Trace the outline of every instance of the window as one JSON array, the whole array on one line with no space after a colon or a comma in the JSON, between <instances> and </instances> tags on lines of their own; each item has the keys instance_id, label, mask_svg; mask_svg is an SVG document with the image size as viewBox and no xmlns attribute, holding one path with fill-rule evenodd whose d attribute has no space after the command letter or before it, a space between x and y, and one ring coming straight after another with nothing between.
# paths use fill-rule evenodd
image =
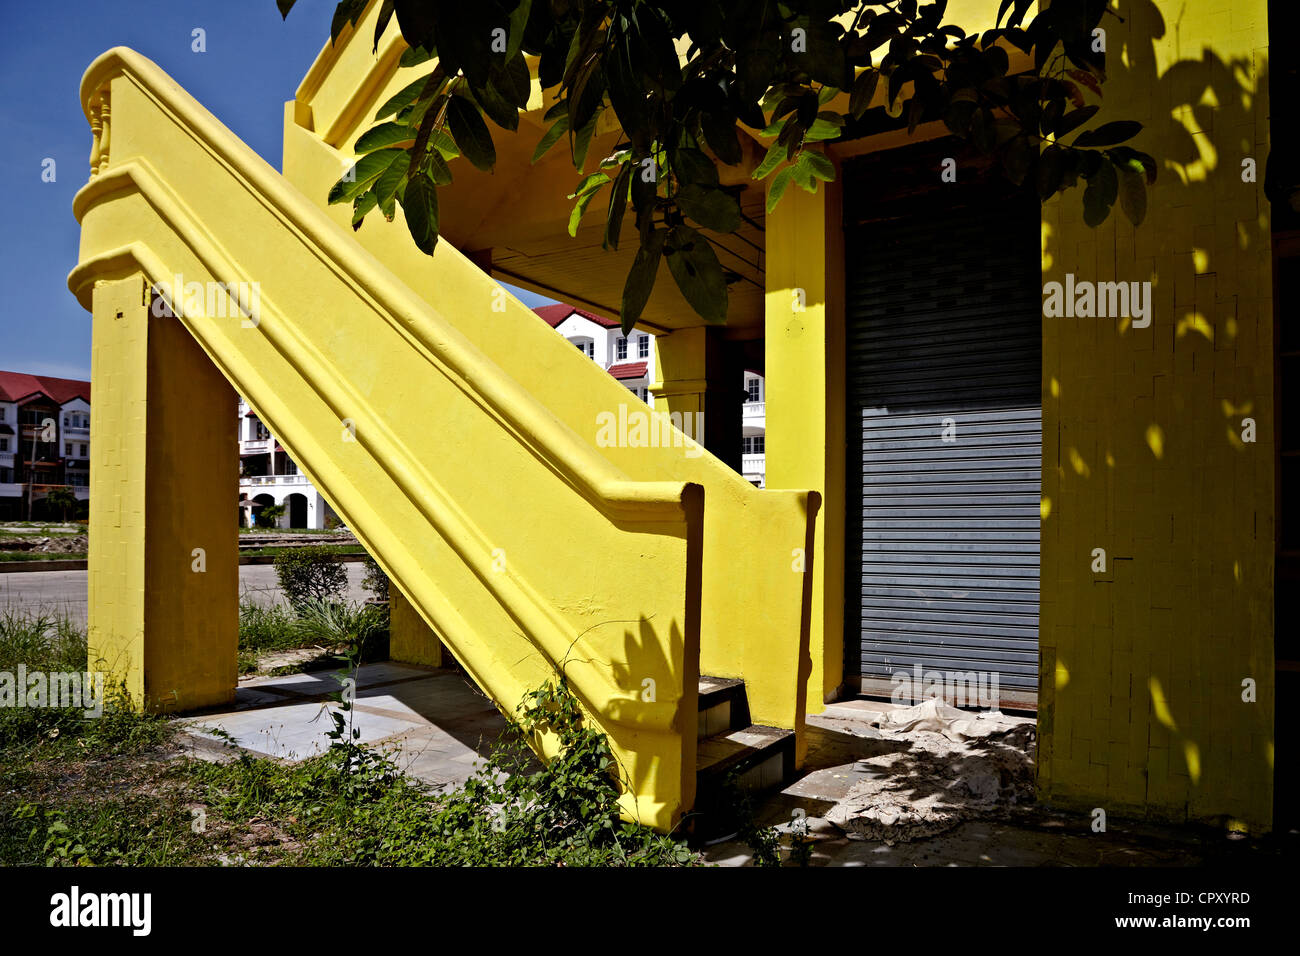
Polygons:
<instances>
[{"instance_id":1,"label":"window","mask_svg":"<svg viewBox=\"0 0 1300 956\"><path fill-rule=\"evenodd\" d=\"M5 452L9 450L9 439L5 438L0 438L0 452Z\"/></svg>"},{"instance_id":2,"label":"window","mask_svg":"<svg viewBox=\"0 0 1300 956\"><path fill-rule=\"evenodd\" d=\"M743 454L748 455L765 454L765 436L745 436L743 439Z\"/></svg>"},{"instance_id":3,"label":"window","mask_svg":"<svg viewBox=\"0 0 1300 956\"><path fill-rule=\"evenodd\" d=\"M650 345L650 337L647 335L641 335L638 340L637 345L637 352L638 358L645 359L649 357Z\"/></svg>"},{"instance_id":4,"label":"window","mask_svg":"<svg viewBox=\"0 0 1300 956\"><path fill-rule=\"evenodd\" d=\"M71 427L72 420L72 416L64 415L63 418L63 426L66 428Z\"/></svg>"},{"instance_id":5,"label":"window","mask_svg":"<svg viewBox=\"0 0 1300 956\"><path fill-rule=\"evenodd\" d=\"M67 474L67 483L72 486L83 487L88 486L89 482L89 476L83 473L72 471Z\"/></svg>"},{"instance_id":6,"label":"window","mask_svg":"<svg viewBox=\"0 0 1300 956\"><path fill-rule=\"evenodd\" d=\"M73 447L72 443L64 443L64 456L68 457L72 456L73 452Z\"/></svg>"},{"instance_id":7,"label":"window","mask_svg":"<svg viewBox=\"0 0 1300 956\"><path fill-rule=\"evenodd\" d=\"M81 458L86 458L88 455L88 446L85 444L79 444L79 454Z\"/></svg>"},{"instance_id":8,"label":"window","mask_svg":"<svg viewBox=\"0 0 1300 956\"><path fill-rule=\"evenodd\" d=\"M588 357L594 359L594 341L588 340L574 340L574 344L579 351Z\"/></svg>"},{"instance_id":9,"label":"window","mask_svg":"<svg viewBox=\"0 0 1300 956\"><path fill-rule=\"evenodd\" d=\"M0 421L4 421L6 417L7 413L7 408L0 405Z\"/></svg>"},{"instance_id":10,"label":"window","mask_svg":"<svg viewBox=\"0 0 1300 956\"><path fill-rule=\"evenodd\" d=\"M759 379L755 378L750 378L746 380L747 402L760 402L760 388Z\"/></svg>"},{"instance_id":11,"label":"window","mask_svg":"<svg viewBox=\"0 0 1300 956\"><path fill-rule=\"evenodd\" d=\"M616 342L616 359L621 360L626 360L628 356L628 340L624 337L619 337Z\"/></svg>"}]
</instances>

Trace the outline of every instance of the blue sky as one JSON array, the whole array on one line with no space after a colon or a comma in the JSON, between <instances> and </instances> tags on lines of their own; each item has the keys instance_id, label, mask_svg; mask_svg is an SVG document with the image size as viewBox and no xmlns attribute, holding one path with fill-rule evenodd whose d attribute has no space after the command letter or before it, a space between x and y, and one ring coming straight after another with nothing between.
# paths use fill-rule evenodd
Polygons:
<instances>
[{"instance_id":1,"label":"blue sky","mask_svg":"<svg viewBox=\"0 0 1300 956\"><path fill-rule=\"evenodd\" d=\"M335 0L300 0L286 22L281 20L274 0L83 0L73 3L44 5L2 0L5 18L0 46L0 177L9 198L0 266L0 369L75 378L90 378L91 319L67 290L66 277L77 261L78 227L71 210L73 195L86 182L91 135L78 101L79 82L85 68L98 54L115 45L128 45L153 60L274 167L280 167L283 103L291 99L301 78L326 41ZM206 31L206 53L192 51L192 30ZM55 160L55 182L42 182L43 161ZM528 305L552 301L515 290Z\"/></svg>"}]
</instances>

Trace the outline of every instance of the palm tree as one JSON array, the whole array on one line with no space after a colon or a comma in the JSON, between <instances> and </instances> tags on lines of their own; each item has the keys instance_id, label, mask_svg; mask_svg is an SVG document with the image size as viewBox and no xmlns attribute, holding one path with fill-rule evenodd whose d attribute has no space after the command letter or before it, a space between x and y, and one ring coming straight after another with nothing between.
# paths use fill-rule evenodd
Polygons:
<instances>
[{"instance_id":1,"label":"palm tree","mask_svg":"<svg viewBox=\"0 0 1300 956\"><path fill-rule=\"evenodd\" d=\"M75 493L68 487L58 487L50 490L45 497L46 508L59 509L62 521L66 521L68 510L76 508L78 503Z\"/></svg>"}]
</instances>

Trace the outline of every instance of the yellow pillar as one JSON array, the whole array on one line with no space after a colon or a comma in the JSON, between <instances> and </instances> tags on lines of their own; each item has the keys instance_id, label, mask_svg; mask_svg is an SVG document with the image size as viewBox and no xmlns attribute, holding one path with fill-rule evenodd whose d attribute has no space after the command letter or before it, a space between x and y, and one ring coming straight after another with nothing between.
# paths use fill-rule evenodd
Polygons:
<instances>
[{"instance_id":1,"label":"yellow pillar","mask_svg":"<svg viewBox=\"0 0 1300 956\"><path fill-rule=\"evenodd\" d=\"M389 594L389 606L390 660L439 667L444 665L444 649L438 637L406 596L400 591L395 582L390 581Z\"/></svg>"},{"instance_id":2,"label":"yellow pillar","mask_svg":"<svg viewBox=\"0 0 1300 956\"><path fill-rule=\"evenodd\" d=\"M134 705L162 711L186 710L233 701L237 679L238 585L236 393L177 319L151 316L147 283L139 274L121 280L98 282L93 295L92 404L95 411L95 439L92 444L88 590L89 669L106 671L106 683L119 685Z\"/></svg>"},{"instance_id":3,"label":"yellow pillar","mask_svg":"<svg viewBox=\"0 0 1300 956\"><path fill-rule=\"evenodd\" d=\"M838 179L811 194L797 188L789 190L766 220L766 486L771 489L814 489L823 496L808 571L813 577L809 650L813 662L808 687L808 713L815 713L838 693L843 682L844 636L844 522L845 432L842 195Z\"/></svg>"},{"instance_id":4,"label":"yellow pillar","mask_svg":"<svg viewBox=\"0 0 1300 956\"><path fill-rule=\"evenodd\" d=\"M692 423L690 434L715 456L739 472L742 460L741 433L744 391L739 349L736 344L724 340L722 328L698 326L655 336L657 381L650 386L656 411L683 414L683 420ZM696 423L703 423L703 437L696 432Z\"/></svg>"}]
</instances>

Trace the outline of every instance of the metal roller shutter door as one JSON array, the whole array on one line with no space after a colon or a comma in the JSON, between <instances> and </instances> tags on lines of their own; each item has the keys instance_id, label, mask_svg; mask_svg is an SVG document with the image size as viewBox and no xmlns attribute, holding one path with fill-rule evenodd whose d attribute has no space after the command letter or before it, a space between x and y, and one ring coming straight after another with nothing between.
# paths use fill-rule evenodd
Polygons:
<instances>
[{"instance_id":1,"label":"metal roller shutter door","mask_svg":"<svg viewBox=\"0 0 1300 956\"><path fill-rule=\"evenodd\" d=\"M848 673L861 676L864 687L902 670L997 672L1000 688L1015 698L1032 697L1037 688L1041 447L1041 290L1037 205L1015 201L857 226L847 236L848 395L850 435L860 435L860 483L849 482L849 544L860 541L859 640L852 640L854 574L849 575ZM945 419L952 419L954 441L944 442Z\"/></svg>"}]
</instances>

